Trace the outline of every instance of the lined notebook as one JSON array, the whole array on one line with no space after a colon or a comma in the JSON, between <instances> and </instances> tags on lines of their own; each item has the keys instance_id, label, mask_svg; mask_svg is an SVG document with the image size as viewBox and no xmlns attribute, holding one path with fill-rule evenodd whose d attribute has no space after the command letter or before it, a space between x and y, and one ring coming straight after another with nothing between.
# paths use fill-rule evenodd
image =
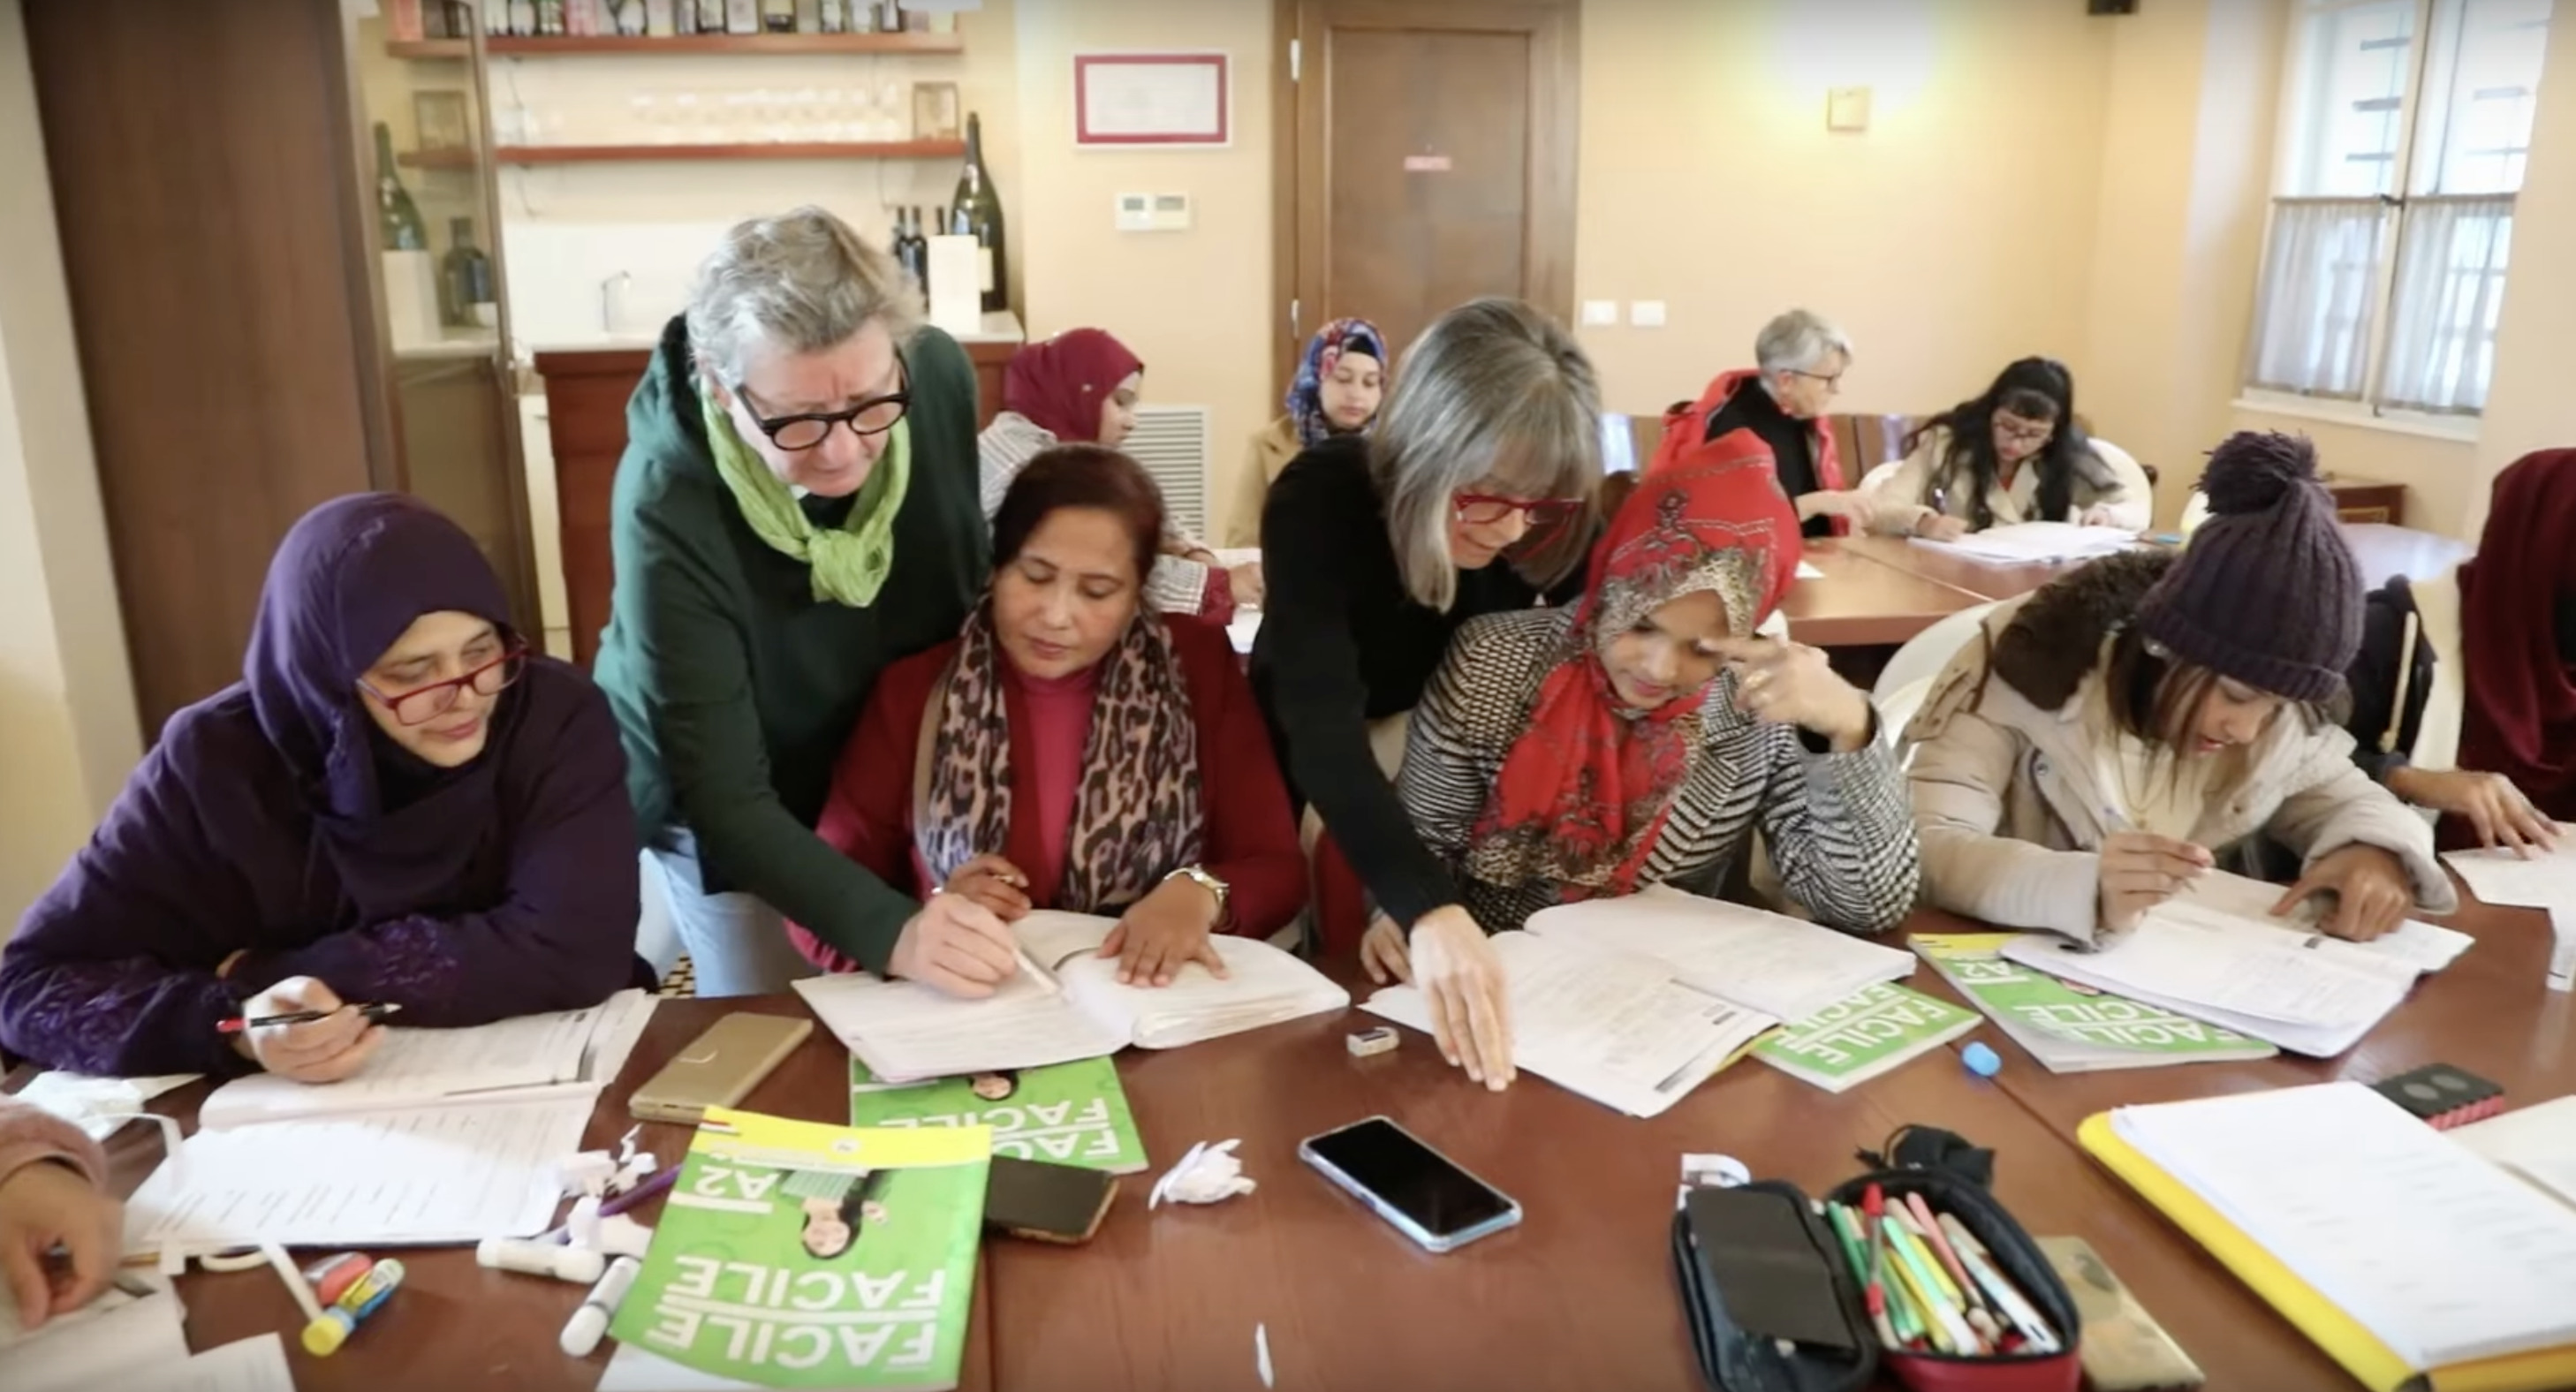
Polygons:
<instances>
[{"instance_id":1,"label":"lined notebook","mask_svg":"<svg viewBox=\"0 0 2576 1392\"><path fill-rule=\"evenodd\" d=\"M2358 1082L2336 1083L2118 1110L2086 1121L2078 1140L2367 1385L2388 1392L2428 1372L2436 1387L2549 1388L2576 1384L2576 1300L2568 1296L2576 1262L2576 1216Z\"/></svg>"}]
</instances>

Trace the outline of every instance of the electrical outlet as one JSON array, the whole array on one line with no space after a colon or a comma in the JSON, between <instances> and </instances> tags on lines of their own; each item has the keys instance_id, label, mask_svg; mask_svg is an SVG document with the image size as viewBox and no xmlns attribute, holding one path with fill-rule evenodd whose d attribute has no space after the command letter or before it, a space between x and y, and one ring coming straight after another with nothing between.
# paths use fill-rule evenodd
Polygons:
<instances>
[{"instance_id":1,"label":"electrical outlet","mask_svg":"<svg viewBox=\"0 0 2576 1392\"><path fill-rule=\"evenodd\" d=\"M1666 303L1658 300L1630 302L1630 324L1636 327L1663 327L1666 323Z\"/></svg>"},{"instance_id":2,"label":"electrical outlet","mask_svg":"<svg viewBox=\"0 0 2576 1392\"><path fill-rule=\"evenodd\" d=\"M1585 300L1581 307L1581 323L1585 326L1616 326L1619 321L1619 306L1616 300Z\"/></svg>"}]
</instances>

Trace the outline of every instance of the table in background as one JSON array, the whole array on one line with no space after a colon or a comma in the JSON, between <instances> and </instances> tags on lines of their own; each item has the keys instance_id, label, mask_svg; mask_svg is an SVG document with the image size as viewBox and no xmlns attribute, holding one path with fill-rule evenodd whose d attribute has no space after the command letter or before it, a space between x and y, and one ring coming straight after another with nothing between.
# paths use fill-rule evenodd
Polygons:
<instances>
[{"instance_id":1,"label":"table in background","mask_svg":"<svg viewBox=\"0 0 2576 1392\"><path fill-rule=\"evenodd\" d=\"M2082 565L2083 561L2049 564L1997 564L1977 560L1942 547L1916 544L1906 538L1871 536L1839 539L1834 545L1849 557L1865 560L1972 596L1977 602L2015 599ZM2474 553L2474 547L2445 536L2387 524L2346 522L2337 525L2357 559L2364 583L2374 587L2399 574L2418 582L2437 578Z\"/></svg>"},{"instance_id":2,"label":"table in background","mask_svg":"<svg viewBox=\"0 0 2576 1392\"><path fill-rule=\"evenodd\" d=\"M1781 606L1795 641L1819 647L1840 648L1900 645L1942 618L1979 602L1966 591L1869 558L1870 538L1839 538L1807 541L1803 559L1822 575L1793 582Z\"/></svg>"}]
</instances>

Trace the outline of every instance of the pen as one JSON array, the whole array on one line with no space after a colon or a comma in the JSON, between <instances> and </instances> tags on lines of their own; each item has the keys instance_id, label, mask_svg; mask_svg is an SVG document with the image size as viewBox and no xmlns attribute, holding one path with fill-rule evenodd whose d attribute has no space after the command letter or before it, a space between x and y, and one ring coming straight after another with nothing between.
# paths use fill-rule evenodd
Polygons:
<instances>
[{"instance_id":1,"label":"pen","mask_svg":"<svg viewBox=\"0 0 2576 1392\"><path fill-rule=\"evenodd\" d=\"M216 1028L220 1034L238 1034L250 1029L317 1022L337 1014L338 1010L328 1011L306 1010L251 1018L229 1018L218 1021ZM342 1009L354 1009L370 1023L380 1022L402 1008L398 1003L377 1003L352 1007L344 1005Z\"/></svg>"},{"instance_id":2,"label":"pen","mask_svg":"<svg viewBox=\"0 0 2576 1392\"><path fill-rule=\"evenodd\" d=\"M1931 1324L1952 1352L1963 1354L1979 1351L1981 1341L1965 1320L1958 1306L1961 1299L1914 1236L1900 1202L1887 1217L1891 1227L1890 1244L1898 1256L1898 1272L1923 1303Z\"/></svg>"},{"instance_id":3,"label":"pen","mask_svg":"<svg viewBox=\"0 0 2576 1392\"><path fill-rule=\"evenodd\" d=\"M1997 1309L2028 1338L2037 1353L2054 1353L2064 1347L2043 1316L1992 1265L1988 1251L1954 1216L1943 1214L1940 1222L1969 1272L1993 1299Z\"/></svg>"},{"instance_id":4,"label":"pen","mask_svg":"<svg viewBox=\"0 0 2576 1392\"><path fill-rule=\"evenodd\" d=\"M1951 1285L1961 1295L1964 1314L1971 1327L1987 1342L1998 1342L2002 1335L2002 1327L1983 1294L1958 1258L1955 1249L1945 1236L1931 1209L1918 1192L1905 1195L1915 1231L1940 1262L1952 1279Z\"/></svg>"},{"instance_id":5,"label":"pen","mask_svg":"<svg viewBox=\"0 0 2576 1392\"><path fill-rule=\"evenodd\" d=\"M1869 1263L1855 1221L1846 1207L1839 1204L1828 1204L1827 1215L1856 1278L1865 1286L1865 1305L1877 1334L1883 1344L1891 1348L1901 1345L1886 1306L1884 1291L1869 1282Z\"/></svg>"}]
</instances>

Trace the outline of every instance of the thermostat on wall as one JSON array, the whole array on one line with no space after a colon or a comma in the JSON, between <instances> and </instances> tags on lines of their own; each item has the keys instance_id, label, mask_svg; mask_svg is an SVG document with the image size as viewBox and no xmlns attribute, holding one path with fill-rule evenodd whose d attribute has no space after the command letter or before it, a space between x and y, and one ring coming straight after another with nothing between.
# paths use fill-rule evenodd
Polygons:
<instances>
[{"instance_id":1,"label":"thermostat on wall","mask_svg":"<svg viewBox=\"0 0 2576 1392\"><path fill-rule=\"evenodd\" d=\"M1116 196L1116 227L1122 231L1187 230L1192 224L1190 195L1183 193L1121 193Z\"/></svg>"}]
</instances>

